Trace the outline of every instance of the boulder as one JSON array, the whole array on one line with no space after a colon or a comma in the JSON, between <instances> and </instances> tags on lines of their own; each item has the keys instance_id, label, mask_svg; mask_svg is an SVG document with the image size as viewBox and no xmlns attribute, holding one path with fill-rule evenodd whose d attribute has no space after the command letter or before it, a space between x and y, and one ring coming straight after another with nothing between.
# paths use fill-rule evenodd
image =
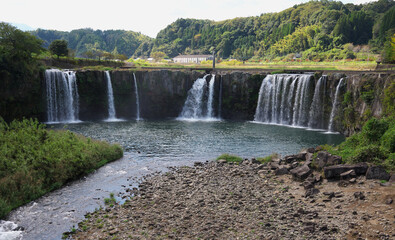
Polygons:
<instances>
[{"instance_id":1,"label":"boulder","mask_svg":"<svg viewBox=\"0 0 395 240\"><path fill-rule=\"evenodd\" d=\"M285 156L281 161L287 163L292 163L294 161L305 161L306 159L306 154L308 153L300 153L298 154Z\"/></svg>"},{"instance_id":2,"label":"boulder","mask_svg":"<svg viewBox=\"0 0 395 240\"><path fill-rule=\"evenodd\" d=\"M279 168L279 163L277 162L270 162L269 165L270 169L275 170Z\"/></svg>"},{"instance_id":3,"label":"boulder","mask_svg":"<svg viewBox=\"0 0 395 240\"><path fill-rule=\"evenodd\" d=\"M354 170L356 176L367 174L366 173L368 169L368 165L365 163L357 163L359 164L347 165L345 164L326 167L324 169L324 175L326 179L339 179L341 178L341 174L351 170Z\"/></svg>"},{"instance_id":4,"label":"boulder","mask_svg":"<svg viewBox=\"0 0 395 240\"><path fill-rule=\"evenodd\" d=\"M302 180L306 179L312 172L312 170L306 165L302 165L302 166L295 168L290 171L292 175L295 179Z\"/></svg>"},{"instance_id":5,"label":"boulder","mask_svg":"<svg viewBox=\"0 0 395 240\"><path fill-rule=\"evenodd\" d=\"M306 161L312 161L313 159L313 153L306 153L305 158Z\"/></svg>"},{"instance_id":6,"label":"boulder","mask_svg":"<svg viewBox=\"0 0 395 240\"><path fill-rule=\"evenodd\" d=\"M391 177L390 174L385 171L384 167L380 166L370 166L367 171L366 174L366 179L375 179L384 180L388 181L390 178Z\"/></svg>"},{"instance_id":7,"label":"boulder","mask_svg":"<svg viewBox=\"0 0 395 240\"><path fill-rule=\"evenodd\" d=\"M288 167L281 167L275 170L275 175L282 175L289 174L289 172L287 168Z\"/></svg>"},{"instance_id":8,"label":"boulder","mask_svg":"<svg viewBox=\"0 0 395 240\"><path fill-rule=\"evenodd\" d=\"M342 158L339 156L333 155L325 151L319 151L315 160L316 165L318 168L319 169L323 169L324 167L336 165L341 164L341 162Z\"/></svg>"}]
</instances>

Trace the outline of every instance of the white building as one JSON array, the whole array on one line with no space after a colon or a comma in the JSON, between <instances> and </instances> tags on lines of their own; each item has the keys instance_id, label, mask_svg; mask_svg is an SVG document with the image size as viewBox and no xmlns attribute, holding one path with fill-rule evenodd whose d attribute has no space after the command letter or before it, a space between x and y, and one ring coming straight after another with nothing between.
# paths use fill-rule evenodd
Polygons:
<instances>
[{"instance_id":1,"label":"white building","mask_svg":"<svg viewBox=\"0 0 395 240\"><path fill-rule=\"evenodd\" d=\"M201 61L212 60L213 60L213 56L211 55L178 55L177 57L173 58L174 63L200 63Z\"/></svg>"}]
</instances>

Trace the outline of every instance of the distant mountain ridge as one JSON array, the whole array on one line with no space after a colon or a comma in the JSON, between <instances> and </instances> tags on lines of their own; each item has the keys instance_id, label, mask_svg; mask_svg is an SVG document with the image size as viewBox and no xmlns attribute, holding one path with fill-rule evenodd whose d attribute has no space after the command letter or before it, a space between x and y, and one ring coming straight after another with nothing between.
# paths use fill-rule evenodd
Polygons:
<instances>
[{"instance_id":1,"label":"distant mountain ridge","mask_svg":"<svg viewBox=\"0 0 395 240\"><path fill-rule=\"evenodd\" d=\"M104 31L88 29L80 29L66 32L38 29L32 33L45 41L45 46L55 39L66 39L69 43L69 47L75 50L77 55L81 55L91 48L101 49L109 52L116 51L127 56L148 58L152 52L163 52L170 57L174 57L180 54L210 54L214 49L219 57L226 58L248 59L252 57L263 58L270 58L303 52L308 57L320 52L338 52L344 48L344 44L364 45L369 44L369 49L374 52L379 52L383 47L387 37L395 33L395 5L393 0L381 0L360 5L346 4L336 1L323 0L319 1L312 1L294 6L278 13L269 13L254 17L248 17L236 18L217 22L209 20L187 19L179 19L160 31L154 39L133 31L113 30ZM348 54L344 49L344 57Z\"/></svg>"}]
</instances>

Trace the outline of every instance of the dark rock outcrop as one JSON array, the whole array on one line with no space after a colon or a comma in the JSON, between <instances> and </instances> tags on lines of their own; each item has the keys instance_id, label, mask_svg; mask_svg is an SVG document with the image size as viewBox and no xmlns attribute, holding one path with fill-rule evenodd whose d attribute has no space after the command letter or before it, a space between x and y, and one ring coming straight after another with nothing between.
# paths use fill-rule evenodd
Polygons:
<instances>
[{"instance_id":1,"label":"dark rock outcrop","mask_svg":"<svg viewBox=\"0 0 395 240\"><path fill-rule=\"evenodd\" d=\"M365 163L357 163L359 164L349 165L338 165L326 167L324 169L324 174L325 178L330 179L339 179L341 178L341 174L351 170L353 170L357 176L362 175L363 175L367 172L368 168L368 165Z\"/></svg>"},{"instance_id":2,"label":"dark rock outcrop","mask_svg":"<svg viewBox=\"0 0 395 240\"><path fill-rule=\"evenodd\" d=\"M339 156L333 155L325 151L319 151L315 160L315 165L316 165L318 169L323 169L324 167L336 165L341 164L342 160L343 159Z\"/></svg>"},{"instance_id":3,"label":"dark rock outcrop","mask_svg":"<svg viewBox=\"0 0 395 240\"><path fill-rule=\"evenodd\" d=\"M384 180L388 181L390 179L391 175L388 173L386 171L383 166L370 166L367 171L366 174L366 179L375 179Z\"/></svg>"}]
</instances>

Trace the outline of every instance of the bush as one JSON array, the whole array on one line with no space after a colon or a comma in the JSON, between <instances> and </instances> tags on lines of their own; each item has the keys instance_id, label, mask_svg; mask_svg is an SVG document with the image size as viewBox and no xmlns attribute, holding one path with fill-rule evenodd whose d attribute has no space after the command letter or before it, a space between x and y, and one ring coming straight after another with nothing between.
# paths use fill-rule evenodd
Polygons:
<instances>
[{"instance_id":1,"label":"bush","mask_svg":"<svg viewBox=\"0 0 395 240\"><path fill-rule=\"evenodd\" d=\"M48 192L58 188L67 182L78 178L102 166L106 163L122 157L123 153L120 145L111 145L104 142L92 140L68 131L58 131L46 130L44 125L35 120L12 121L9 125L0 118L0 210L0 218L4 217L9 211L15 208L39 197Z\"/></svg>"},{"instance_id":2,"label":"bush","mask_svg":"<svg viewBox=\"0 0 395 240\"><path fill-rule=\"evenodd\" d=\"M392 171L395 170L395 120L392 118L387 118L379 119L373 118L368 120L363 127L361 132L351 136L338 146L330 149L330 153L341 156L346 163L368 162L383 166L388 170Z\"/></svg>"},{"instance_id":3,"label":"bush","mask_svg":"<svg viewBox=\"0 0 395 240\"><path fill-rule=\"evenodd\" d=\"M364 162L368 162L380 165L381 164L383 163L387 156L386 155L380 148L380 146L376 145L366 145L368 146L363 146L358 148L355 150L355 154L351 157L350 156L349 162L353 163Z\"/></svg>"},{"instance_id":4,"label":"bush","mask_svg":"<svg viewBox=\"0 0 395 240\"><path fill-rule=\"evenodd\" d=\"M384 149L392 153L394 153L395 151L395 124L393 124L383 135L381 138L381 145L383 148Z\"/></svg>"},{"instance_id":5,"label":"bush","mask_svg":"<svg viewBox=\"0 0 395 240\"><path fill-rule=\"evenodd\" d=\"M384 119L379 120L375 118L373 118L368 121L365 124L362 129L362 133L365 137L365 140L367 140L367 143L374 143L380 140L380 139L387 130L389 126L389 123Z\"/></svg>"}]
</instances>

